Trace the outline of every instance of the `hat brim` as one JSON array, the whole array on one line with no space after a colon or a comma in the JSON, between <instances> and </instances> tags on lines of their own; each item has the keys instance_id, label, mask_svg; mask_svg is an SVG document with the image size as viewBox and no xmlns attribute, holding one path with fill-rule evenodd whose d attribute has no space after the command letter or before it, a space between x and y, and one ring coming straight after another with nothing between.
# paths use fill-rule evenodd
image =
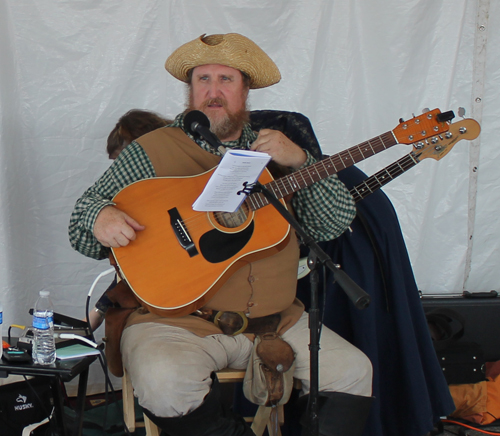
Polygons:
<instances>
[{"instance_id":1,"label":"hat brim","mask_svg":"<svg viewBox=\"0 0 500 436\"><path fill-rule=\"evenodd\" d=\"M189 83L189 71L198 66L213 64L223 65L240 70L250 78L250 88L255 89L267 87L279 82L281 78L280 72L276 65L266 53L251 40L239 34L231 33L232 34L206 36L202 35L198 38L183 45L173 52L168 58L165 64L166 70L176 78L184 82Z\"/></svg>"}]
</instances>

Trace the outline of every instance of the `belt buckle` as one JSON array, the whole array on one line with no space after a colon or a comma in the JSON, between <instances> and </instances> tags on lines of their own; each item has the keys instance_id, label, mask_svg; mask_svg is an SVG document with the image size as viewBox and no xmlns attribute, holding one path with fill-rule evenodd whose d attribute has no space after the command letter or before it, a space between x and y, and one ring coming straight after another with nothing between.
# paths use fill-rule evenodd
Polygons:
<instances>
[{"instance_id":1,"label":"belt buckle","mask_svg":"<svg viewBox=\"0 0 500 436\"><path fill-rule=\"evenodd\" d=\"M240 311L219 311L215 316L213 322L217 327L222 329L219 324L220 317L221 318L224 314L225 313L233 313L239 315L241 319L243 324L242 325L239 329L230 335L231 336L235 336L239 334L244 332L248 326L248 319L244 312Z\"/></svg>"}]
</instances>

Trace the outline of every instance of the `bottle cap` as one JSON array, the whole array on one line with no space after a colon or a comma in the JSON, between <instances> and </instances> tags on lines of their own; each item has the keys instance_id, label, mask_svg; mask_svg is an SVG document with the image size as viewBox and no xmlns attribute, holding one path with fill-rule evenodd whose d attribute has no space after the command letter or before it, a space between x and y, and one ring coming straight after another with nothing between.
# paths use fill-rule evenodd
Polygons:
<instances>
[{"instance_id":1,"label":"bottle cap","mask_svg":"<svg viewBox=\"0 0 500 436\"><path fill-rule=\"evenodd\" d=\"M50 292L46 290L43 290L39 292L39 295L43 297L48 297L50 294Z\"/></svg>"}]
</instances>

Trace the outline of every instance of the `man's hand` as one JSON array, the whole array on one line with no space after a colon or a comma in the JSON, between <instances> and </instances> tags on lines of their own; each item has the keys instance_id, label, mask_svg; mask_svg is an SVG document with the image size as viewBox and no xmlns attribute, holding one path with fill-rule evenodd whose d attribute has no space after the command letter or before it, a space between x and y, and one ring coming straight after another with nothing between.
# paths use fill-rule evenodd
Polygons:
<instances>
[{"instance_id":1,"label":"man's hand","mask_svg":"<svg viewBox=\"0 0 500 436\"><path fill-rule=\"evenodd\" d=\"M136 232L146 229L136 221L125 213L113 206L105 206L99 213L95 222L93 231L95 236L100 243L106 247L111 247L115 248L125 246L131 241L136 240Z\"/></svg>"},{"instance_id":2,"label":"man's hand","mask_svg":"<svg viewBox=\"0 0 500 436\"><path fill-rule=\"evenodd\" d=\"M306 161L307 156L303 149L289 139L282 133L279 131L268 129L262 129L259 133L257 138L251 146L251 150L268 153L277 164L297 169Z\"/></svg>"}]
</instances>

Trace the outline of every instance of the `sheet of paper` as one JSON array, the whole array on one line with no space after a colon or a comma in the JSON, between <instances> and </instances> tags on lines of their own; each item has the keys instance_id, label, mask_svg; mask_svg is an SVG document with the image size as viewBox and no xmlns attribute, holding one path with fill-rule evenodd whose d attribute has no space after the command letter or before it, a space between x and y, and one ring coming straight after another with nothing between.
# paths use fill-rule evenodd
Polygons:
<instances>
[{"instance_id":1,"label":"sheet of paper","mask_svg":"<svg viewBox=\"0 0 500 436\"><path fill-rule=\"evenodd\" d=\"M204 190L194 203L192 207L197 211L210 211L235 212L247 196L244 194L238 194L244 187L245 182L251 184L256 182L267 164L271 158L267 153L245 150L239 150L229 149L224 156L219 165L209 180Z\"/></svg>"},{"instance_id":2,"label":"sheet of paper","mask_svg":"<svg viewBox=\"0 0 500 436\"><path fill-rule=\"evenodd\" d=\"M56 358L61 360L78 358L83 356L96 355L100 354L100 351L92 347L81 344L74 344L65 347L56 349Z\"/></svg>"}]
</instances>

